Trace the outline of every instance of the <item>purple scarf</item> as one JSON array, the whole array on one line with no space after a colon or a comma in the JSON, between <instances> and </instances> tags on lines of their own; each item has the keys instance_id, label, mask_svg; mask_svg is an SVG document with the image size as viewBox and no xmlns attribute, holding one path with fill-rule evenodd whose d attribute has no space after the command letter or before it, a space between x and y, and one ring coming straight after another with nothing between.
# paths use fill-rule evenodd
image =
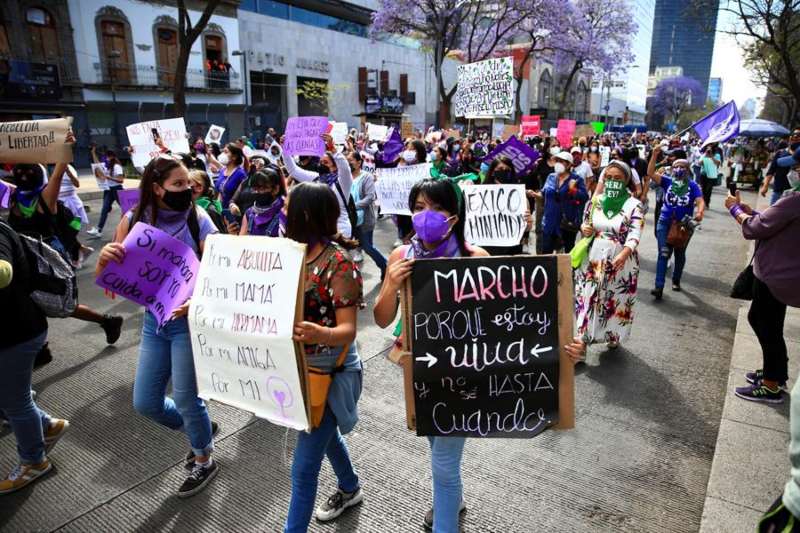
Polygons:
<instances>
[{"instance_id":1,"label":"purple scarf","mask_svg":"<svg viewBox=\"0 0 800 533\"><path fill-rule=\"evenodd\" d=\"M421 239L416 235L411 238L411 244L409 250L411 257L418 259L447 258L459 257L461 254L456 236L451 233L449 237L443 241L433 250L428 250L424 245Z\"/></svg>"},{"instance_id":2,"label":"purple scarf","mask_svg":"<svg viewBox=\"0 0 800 533\"><path fill-rule=\"evenodd\" d=\"M280 221L279 215L284 205L284 198L280 195L268 208L262 208L255 205L251 207L254 213L252 220L253 225L249 232L253 235L264 235L272 237L277 237L279 233Z\"/></svg>"}]
</instances>

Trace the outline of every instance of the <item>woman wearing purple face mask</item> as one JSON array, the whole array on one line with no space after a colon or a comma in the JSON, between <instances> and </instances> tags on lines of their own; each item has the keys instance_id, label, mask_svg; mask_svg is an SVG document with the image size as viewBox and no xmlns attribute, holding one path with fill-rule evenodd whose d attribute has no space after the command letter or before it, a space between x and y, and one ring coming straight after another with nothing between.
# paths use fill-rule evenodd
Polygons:
<instances>
[{"instance_id":1,"label":"woman wearing purple face mask","mask_svg":"<svg viewBox=\"0 0 800 533\"><path fill-rule=\"evenodd\" d=\"M675 263L672 278L672 290L681 291L680 282L686 259L686 248L674 248L667 243L667 236L673 220L681 221L688 216L698 222L702 221L705 208L702 192L697 184L690 177L690 167L687 159L677 159L672 164L669 175L665 174L653 173L652 178L656 184L661 186L665 192L663 206L661 210L656 229L659 251L657 266L655 287L650 293L658 300L662 299L668 262L674 250L675 256Z\"/></svg>"}]
</instances>

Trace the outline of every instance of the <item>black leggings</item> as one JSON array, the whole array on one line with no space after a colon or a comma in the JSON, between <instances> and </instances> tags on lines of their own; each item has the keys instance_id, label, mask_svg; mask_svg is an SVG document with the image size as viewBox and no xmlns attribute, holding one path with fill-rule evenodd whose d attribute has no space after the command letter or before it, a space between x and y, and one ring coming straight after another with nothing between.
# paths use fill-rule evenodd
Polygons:
<instances>
[{"instance_id":1,"label":"black leggings","mask_svg":"<svg viewBox=\"0 0 800 533\"><path fill-rule=\"evenodd\" d=\"M787 349L783 334L786 311L786 305L775 299L767 285L755 277L753 288L753 298L748 315L748 320L759 341L763 354L763 371L765 380L784 382L788 380L788 366Z\"/></svg>"}]
</instances>

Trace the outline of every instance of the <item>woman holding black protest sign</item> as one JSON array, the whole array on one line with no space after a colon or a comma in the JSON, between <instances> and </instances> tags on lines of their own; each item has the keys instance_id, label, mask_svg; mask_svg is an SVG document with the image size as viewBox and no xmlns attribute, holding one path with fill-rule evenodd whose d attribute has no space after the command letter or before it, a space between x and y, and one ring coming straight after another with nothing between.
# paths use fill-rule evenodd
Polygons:
<instances>
[{"instance_id":1,"label":"woman holding black protest sign","mask_svg":"<svg viewBox=\"0 0 800 533\"><path fill-rule=\"evenodd\" d=\"M342 237L338 227L340 205L334 193L326 183L301 183L293 188L288 198L287 237L307 245L305 275L304 320L294 325L294 340L304 343L306 359L312 374L332 376L328 390L318 390L319 394L325 394L324 411L319 412L317 421L312 408L312 431L299 433L292 466L292 494L285 527L285 533L306 533L313 512L319 521L333 520L348 508L360 503L363 498L360 481L354 470L342 435L350 432L358 421L357 405L362 386L362 364L355 345L358 307L363 306L362 281L359 271L344 249L351 244ZM320 468L326 454L338 479L338 490L314 511ZM311 396L315 395L315 381L311 380Z\"/></svg>"},{"instance_id":2,"label":"woman holding black protest sign","mask_svg":"<svg viewBox=\"0 0 800 533\"><path fill-rule=\"evenodd\" d=\"M218 428L211 421L204 401L199 398L187 316L189 301L175 310L169 321L160 327L156 317L149 311L145 311L133 395L134 408L141 414L171 429L182 431L187 435L191 448L186 458L186 468L191 472L178 490L178 497L189 497L201 491L218 474L218 466L211 456L214 448L213 435ZM162 155L151 161L145 169L140 186L140 200L136 208L125 214L116 229L115 240L101 250L96 269L97 278L111 261L125 263L126 250L122 242L136 223L140 221L155 227L184 243L200 257L207 236L218 231L206 212L194 204L188 171L178 158L170 155ZM166 396L166 389L171 380L173 393L172 398Z\"/></svg>"}]
</instances>

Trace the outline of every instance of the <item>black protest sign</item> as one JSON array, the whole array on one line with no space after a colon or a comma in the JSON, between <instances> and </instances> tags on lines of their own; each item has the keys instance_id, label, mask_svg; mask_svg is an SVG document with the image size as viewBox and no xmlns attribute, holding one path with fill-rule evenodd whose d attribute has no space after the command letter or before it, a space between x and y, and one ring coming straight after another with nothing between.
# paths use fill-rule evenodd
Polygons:
<instances>
[{"instance_id":1,"label":"black protest sign","mask_svg":"<svg viewBox=\"0 0 800 533\"><path fill-rule=\"evenodd\" d=\"M421 260L415 263L406 299L405 334L410 344L416 434L427 436L500 437L531 438L554 424L567 429L573 426L572 367L561 348L572 335L572 286L568 256L516 256Z\"/></svg>"}]
</instances>

